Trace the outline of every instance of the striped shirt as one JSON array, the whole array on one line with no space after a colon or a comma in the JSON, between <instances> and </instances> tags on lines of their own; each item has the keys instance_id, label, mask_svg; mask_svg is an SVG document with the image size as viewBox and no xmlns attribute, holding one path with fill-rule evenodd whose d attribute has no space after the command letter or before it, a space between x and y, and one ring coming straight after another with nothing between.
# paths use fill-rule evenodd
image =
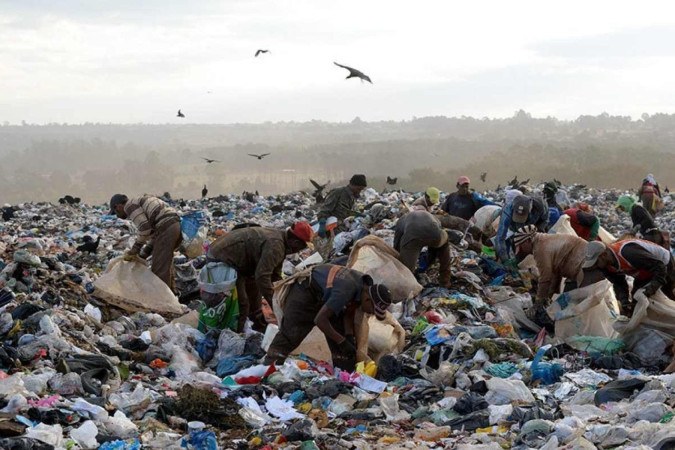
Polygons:
<instances>
[{"instance_id":1,"label":"striped shirt","mask_svg":"<svg viewBox=\"0 0 675 450\"><path fill-rule=\"evenodd\" d=\"M145 244L150 244L156 232L169 224L179 220L177 212L160 199L152 196L143 196L128 200L124 208L129 220L131 220L137 229L138 236L134 245L134 249L139 250Z\"/></svg>"}]
</instances>

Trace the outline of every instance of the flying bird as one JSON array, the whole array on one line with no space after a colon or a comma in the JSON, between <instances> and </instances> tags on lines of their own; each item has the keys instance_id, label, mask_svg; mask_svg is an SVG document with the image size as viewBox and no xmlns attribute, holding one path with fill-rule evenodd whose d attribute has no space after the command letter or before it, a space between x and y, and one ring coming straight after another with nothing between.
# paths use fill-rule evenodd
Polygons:
<instances>
[{"instance_id":1,"label":"flying bird","mask_svg":"<svg viewBox=\"0 0 675 450\"><path fill-rule=\"evenodd\" d=\"M342 65L337 63L338 62L334 62L335 65L339 67L343 68L349 71L349 75L345 78L347 79L352 78L360 78L363 82L363 80L367 81L372 84L372 82L370 78L366 75L360 71L347 66Z\"/></svg>"},{"instance_id":2,"label":"flying bird","mask_svg":"<svg viewBox=\"0 0 675 450\"><path fill-rule=\"evenodd\" d=\"M482 182L485 182L486 180L487 172L483 172L482 174L481 172L480 178Z\"/></svg>"},{"instance_id":3,"label":"flying bird","mask_svg":"<svg viewBox=\"0 0 675 450\"><path fill-rule=\"evenodd\" d=\"M214 162L221 162L218 160L216 160L202 157L200 158L204 160L208 163L206 164L210 164Z\"/></svg>"},{"instance_id":4,"label":"flying bird","mask_svg":"<svg viewBox=\"0 0 675 450\"><path fill-rule=\"evenodd\" d=\"M206 186L205 184L201 192L202 196L202 200L203 199L207 196L208 192L208 190Z\"/></svg>"},{"instance_id":5,"label":"flying bird","mask_svg":"<svg viewBox=\"0 0 675 450\"><path fill-rule=\"evenodd\" d=\"M262 160L265 157L269 155L270 155L270 153L266 153L264 154L259 154L261 155L255 154L247 154L250 156L257 158L258 160Z\"/></svg>"},{"instance_id":6,"label":"flying bird","mask_svg":"<svg viewBox=\"0 0 675 450\"><path fill-rule=\"evenodd\" d=\"M185 118L185 116L181 111L179 108L177 115L177 117L184 118Z\"/></svg>"},{"instance_id":7,"label":"flying bird","mask_svg":"<svg viewBox=\"0 0 675 450\"><path fill-rule=\"evenodd\" d=\"M261 54L265 54L270 52L269 50L259 49L258 49L255 54L255 57L257 57Z\"/></svg>"},{"instance_id":8,"label":"flying bird","mask_svg":"<svg viewBox=\"0 0 675 450\"><path fill-rule=\"evenodd\" d=\"M83 238L84 243L77 247L77 251L82 252L92 253L96 253L101 239L100 235L95 242L92 237L86 234Z\"/></svg>"},{"instance_id":9,"label":"flying bird","mask_svg":"<svg viewBox=\"0 0 675 450\"><path fill-rule=\"evenodd\" d=\"M386 183L390 185L395 185L397 182L398 178L397 177L393 178L388 176L387 177Z\"/></svg>"}]
</instances>

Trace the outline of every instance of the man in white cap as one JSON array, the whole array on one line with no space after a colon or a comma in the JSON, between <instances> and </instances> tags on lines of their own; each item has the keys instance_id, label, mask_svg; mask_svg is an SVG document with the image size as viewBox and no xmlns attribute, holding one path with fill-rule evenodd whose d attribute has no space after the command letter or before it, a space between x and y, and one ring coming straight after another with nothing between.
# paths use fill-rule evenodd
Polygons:
<instances>
[{"instance_id":1,"label":"man in white cap","mask_svg":"<svg viewBox=\"0 0 675 450\"><path fill-rule=\"evenodd\" d=\"M655 294L659 289L671 299L675 301L675 265L672 255L664 248L651 242L638 239L624 239L608 245L598 241L589 242L587 245L585 261L582 267L585 269L596 268L602 271L606 278L613 283L617 298L625 309L628 304L629 296L626 275L634 277L633 293L640 289L644 289L644 293L648 298Z\"/></svg>"},{"instance_id":2,"label":"man in white cap","mask_svg":"<svg viewBox=\"0 0 675 450\"><path fill-rule=\"evenodd\" d=\"M456 216L466 220L470 220L477 210L484 206L495 204L478 193L470 190L470 179L466 176L460 176L456 182L457 191L447 196L441 208L444 211L450 215Z\"/></svg>"}]
</instances>

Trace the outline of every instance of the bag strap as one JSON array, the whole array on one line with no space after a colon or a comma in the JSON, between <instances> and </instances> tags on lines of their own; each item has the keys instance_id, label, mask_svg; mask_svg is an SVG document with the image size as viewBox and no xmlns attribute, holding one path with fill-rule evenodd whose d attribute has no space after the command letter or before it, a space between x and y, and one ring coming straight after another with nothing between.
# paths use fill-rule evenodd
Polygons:
<instances>
[{"instance_id":1,"label":"bag strap","mask_svg":"<svg viewBox=\"0 0 675 450\"><path fill-rule=\"evenodd\" d=\"M344 267L338 266L332 266L330 270L327 277L326 288L328 289L332 288L334 284L334 280L336 276L343 268Z\"/></svg>"}]
</instances>

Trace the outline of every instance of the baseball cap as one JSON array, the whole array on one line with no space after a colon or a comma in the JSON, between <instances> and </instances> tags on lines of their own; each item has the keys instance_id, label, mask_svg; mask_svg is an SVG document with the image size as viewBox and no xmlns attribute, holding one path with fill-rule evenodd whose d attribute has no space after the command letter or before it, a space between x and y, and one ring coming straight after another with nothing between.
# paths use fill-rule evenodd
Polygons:
<instances>
[{"instance_id":1,"label":"baseball cap","mask_svg":"<svg viewBox=\"0 0 675 450\"><path fill-rule=\"evenodd\" d=\"M518 196L513 199L512 208L512 218L513 222L518 223L525 223L528 217L531 210L531 204L532 200L528 197L523 195L524 196Z\"/></svg>"},{"instance_id":2,"label":"baseball cap","mask_svg":"<svg viewBox=\"0 0 675 450\"><path fill-rule=\"evenodd\" d=\"M433 187L429 187L426 191L425 193L429 198L432 203L432 204L436 204L439 202L440 196L440 190L437 188Z\"/></svg>"},{"instance_id":3,"label":"baseball cap","mask_svg":"<svg viewBox=\"0 0 675 450\"><path fill-rule=\"evenodd\" d=\"M470 184L470 180L468 176L460 176L457 181L457 184L460 185L466 184Z\"/></svg>"},{"instance_id":4,"label":"baseball cap","mask_svg":"<svg viewBox=\"0 0 675 450\"><path fill-rule=\"evenodd\" d=\"M128 201L128 197L126 195L122 194L116 194L111 197L110 204L110 210L109 214L112 215L116 215L115 208L118 204L122 204Z\"/></svg>"},{"instance_id":5,"label":"baseball cap","mask_svg":"<svg viewBox=\"0 0 675 450\"><path fill-rule=\"evenodd\" d=\"M373 284L368 287L368 293L373 302L375 313L376 318L379 320L384 320L386 316L386 312L388 308L392 302L391 293L387 287L381 284Z\"/></svg>"},{"instance_id":6,"label":"baseball cap","mask_svg":"<svg viewBox=\"0 0 675 450\"><path fill-rule=\"evenodd\" d=\"M599 257L607 248L605 244L599 241L592 241L587 244L585 254L585 260L582 265L582 269L594 267Z\"/></svg>"}]
</instances>

